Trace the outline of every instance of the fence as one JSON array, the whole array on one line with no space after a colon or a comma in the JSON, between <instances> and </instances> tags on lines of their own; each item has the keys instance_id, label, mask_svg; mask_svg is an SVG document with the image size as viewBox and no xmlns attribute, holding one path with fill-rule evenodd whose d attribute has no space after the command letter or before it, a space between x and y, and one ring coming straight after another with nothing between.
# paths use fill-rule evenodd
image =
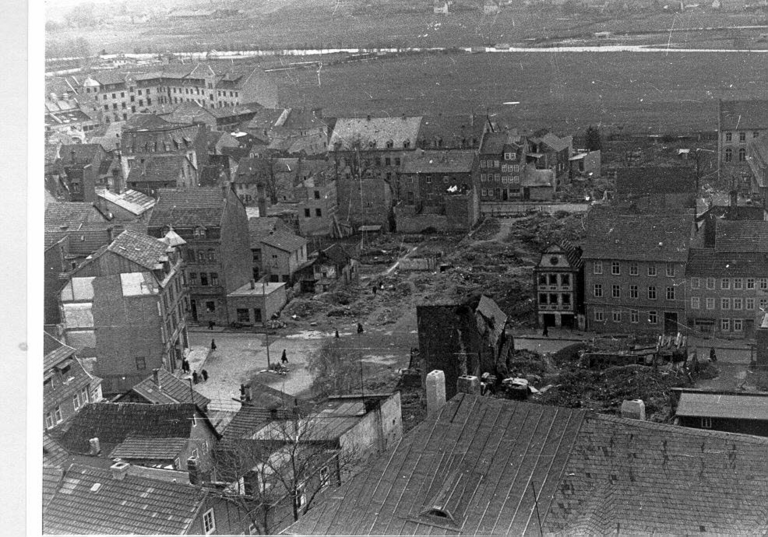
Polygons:
<instances>
[{"instance_id":1,"label":"fence","mask_svg":"<svg viewBox=\"0 0 768 537\"><path fill-rule=\"evenodd\" d=\"M588 211L590 204L586 203L531 203L509 202L487 202L481 204L481 213L485 216L501 217L506 216L514 216L528 213L539 212L545 212L551 214L561 211L575 213Z\"/></svg>"}]
</instances>

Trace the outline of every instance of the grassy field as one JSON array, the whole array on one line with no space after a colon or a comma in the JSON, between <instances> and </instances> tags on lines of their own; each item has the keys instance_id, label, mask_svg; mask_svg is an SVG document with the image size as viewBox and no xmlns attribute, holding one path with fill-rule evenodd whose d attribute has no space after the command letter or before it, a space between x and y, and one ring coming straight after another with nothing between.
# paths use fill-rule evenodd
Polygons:
<instances>
[{"instance_id":1,"label":"grassy field","mask_svg":"<svg viewBox=\"0 0 768 537\"><path fill-rule=\"evenodd\" d=\"M548 127L561 132L580 130L591 124L600 124L607 130L657 133L716 130L717 98L768 98L768 72L765 55L750 53L569 53L538 52L534 53L433 54L324 67L319 73L310 69L276 73L285 103L295 106L323 107L326 115L476 113L504 114L523 127ZM519 105L502 105L506 102L519 102Z\"/></svg>"}]
</instances>

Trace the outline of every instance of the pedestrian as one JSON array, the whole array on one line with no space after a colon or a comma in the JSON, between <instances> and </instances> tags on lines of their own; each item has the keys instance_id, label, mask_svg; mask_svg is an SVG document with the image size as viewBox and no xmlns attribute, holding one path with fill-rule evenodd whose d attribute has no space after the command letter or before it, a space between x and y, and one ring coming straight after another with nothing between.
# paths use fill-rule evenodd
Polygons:
<instances>
[{"instance_id":1,"label":"pedestrian","mask_svg":"<svg viewBox=\"0 0 768 537\"><path fill-rule=\"evenodd\" d=\"M196 371L194 371L192 377L194 385L195 383L196 385L199 381L199 377Z\"/></svg>"},{"instance_id":2,"label":"pedestrian","mask_svg":"<svg viewBox=\"0 0 768 537\"><path fill-rule=\"evenodd\" d=\"M284 350L283 348L281 359L281 363L284 365L288 363L288 361L285 348Z\"/></svg>"},{"instance_id":3,"label":"pedestrian","mask_svg":"<svg viewBox=\"0 0 768 537\"><path fill-rule=\"evenodd\" d=\"M207 381L209 376L207 370L203 369L201 372L203 379L204 382Z\"/></svg>"},{"instance_id":4,"label":"pedestrian","mask_svg":"<svg viewBox=\"0 0 768 537\"><path fill-rule=\"evenodd\" d=\"M364 330L363 327L363 326L359 321L357 324L357 332L358 334L362 334Z\"/></svg>"},{"instance_id":5,"label":"pedestrian","mask_svg":"<svg viewBox=\"0 0 768 537\"><path fill-rule=\"evenodd\" d=\"M338 339L340 338L339 332L337 328L335 331L335 338Z\"/></svg>"},{"instance_id":6,"label":"pedestrian","mask_svg":"<svg viewBox=\"0 0 768 537\"><path fill-rule=\"evenodd\" d=\"M210 321L209 320L208 325L209 330L212 330L214 326L214 321Z\"/></svg>"},{"instance_id":7,"label":"pedestrian","mask_svg":"<svg viewBox=\"0 0 768 537\"><path fill-rule=\"evenodd\" d=\"M217 349L216 342L215 344L215 339L212 339L211 344L211 350L214 351Z\"/></svg>"},{"instance_id":8,"label":"pedestrian","mask_svg":"<svg viewBox=\"0 0 768 537\"><path fill-rule=\"evenodd\" d=\"M190 369L189 367L189 363L187 359L184 359L182 362L182 371L186 373L188 373Z\"/></svg>"},{"instance_id":9,"label":"pedestrian","mask_svg":"<svg viewBox=\"0 0 768 537\"><path fill-rule=\"evenodd\" d=\"M711 347L709 355L710 359L710 360L712 363L716 363L717 362L717 358L715 348L713 347Z\"/></svg>"},{"instance_id":10,"label":"pedestrian","mask_svg":"<svg viewBox=\"0 0 768 537\"><path fill-rule=\"evenodd\" d=\"M372 288L373 295L376 296L377 292L377 287L375 284Z\"/></svg>"},{"instance_id":11,"label":"pedestrian","mask_svg":"<svg viewBox=\"0 0 768 537\"><path fill-rule=\"evenodd\" d=\"M548 337L548 327L546 323L545 322L543 329L543 337Z\"/></svg>"}]
</instances>

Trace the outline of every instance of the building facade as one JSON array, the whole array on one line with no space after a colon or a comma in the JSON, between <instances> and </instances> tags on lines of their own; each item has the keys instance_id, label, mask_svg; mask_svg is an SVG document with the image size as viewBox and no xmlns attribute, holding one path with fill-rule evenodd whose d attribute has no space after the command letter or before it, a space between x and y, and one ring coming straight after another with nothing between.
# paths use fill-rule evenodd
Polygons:
<instances>
[{"instance_id":1,"label":"building facade","mask_svg":"<svg viewBox=\"0 0 768 537\"><path fill-rule=\"evenodd\" d=\"M538 264L534 270L534 283L537 299L538 321L539 326L543 327L552 326L584 329L584 298L583 294L584 278L582 254L582 250L565 241L561 244L553 244L545 249Z\"/></svg>"},{"instance_id":2,"label":"building facade","mask_svg":"<svg viewBox=\"0 0 768 537\"><path fill-rule=\"evenodd\" d=\"M732 187L739 185L748 186L750 171L747 157L748 143L768 134L768 100L725 101L721 100L718 103L718 147L717 159L720 180L728 180Z\"/></svg>"}]
</instances>

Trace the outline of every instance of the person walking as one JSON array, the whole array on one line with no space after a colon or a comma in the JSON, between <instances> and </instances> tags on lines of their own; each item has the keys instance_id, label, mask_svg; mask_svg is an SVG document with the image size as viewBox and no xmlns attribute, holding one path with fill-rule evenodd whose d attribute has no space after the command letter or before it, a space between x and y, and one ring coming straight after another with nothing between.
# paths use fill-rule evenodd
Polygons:
<instances>
[{"instance_id":1,"label":"person walking","mask_svg":"<svg viewBox=\"0 0 768 537\"><path fill-rule=\"evenodd\" d=\"M209 330L213 330L214 324L215 324L214 321L209 321L208 325L209 329Z\"/></svg>"},{"instance_id":2,"label":"person walking","mask_svg":"<svg viewBox=\"0 0 768 537\"><path fill-rule=\"evenodd\" d=\"M717 362L717 358L715 348L713 347L711 347L709 355L710 359L710 360L712 363L716 363Z\"/></svg>"},{"instance_id":3,"label":"person walking","mask_svg":"<svg viewBox=\"0 0 768 537\"><path fill-rule=\"evenodd\" d=\"M548 326L545 322L543 329L543 337L548 337Z\"/></svg>"},{"instance_id":4,"label":"person walking","mask_svg":"<svg viewBox=\"0 0 768 537\"><path fill-rule=\"evenodd\" d=\"M201 372L203 379L204 382L207 381L209 376L207 370L203 369Z\"/></svg>"},{"instance_id":5,"label":"person walking","mask_svg":"<svg viewBox=\"0 0 768 537\"><path fill-rule=\"evenodd\" d=\"M285 348L284 350L283 348L281 359L281 363L284 365L288 363L288 361Z\"/></svg>"},{"instance_id":6,"label":"person walking","mask_svg":"<svg viewBox=\"0 0 768 537\"><path fill-rule=\"evenodd\" d=\"M335 331L335 338L338 339L340 338L339 332L337 328Z\"/></svg>"},{"instance_id":7,"label":"person walking","mask_svg":"<svg viewBox=\"0 0 768 537\"><path fill-rule=\"evenodd\" d=\"M217 349L216 342L215 344L215 339L212 339L211 344L211 350L214 351Z\"/></svg>"},{"instance_id":8,"label":"person walking","mask_svg":"<svg viewBox=\"0 0 768 537\"><path fill-rule=\"evenodd\" d=\"M186 359L185 358L182 362L182 372L187 373L188 373L190 369L188 360Z\"/></svg>"},{"instance_id":9,"label":"person walking","mask_svg":"<svg viewBox=\"0 0 768 537\"><path fill-rule=\"evenodd\" d=\"M196 385L199 381L199 377L196 371L194 371L192 377L194 385L195 383Z\"/></svg>"},{"instance_id":10,"label":"person walking","mask_svg":"<svg viewBox=\"0 0 768 537\"><path fill-rule=\"evenodd\" d=\"M357 325L357 332L358 334L362 334L364 330L363 327L362 323L358 322Z\"/></svg>"}]
</instances>

